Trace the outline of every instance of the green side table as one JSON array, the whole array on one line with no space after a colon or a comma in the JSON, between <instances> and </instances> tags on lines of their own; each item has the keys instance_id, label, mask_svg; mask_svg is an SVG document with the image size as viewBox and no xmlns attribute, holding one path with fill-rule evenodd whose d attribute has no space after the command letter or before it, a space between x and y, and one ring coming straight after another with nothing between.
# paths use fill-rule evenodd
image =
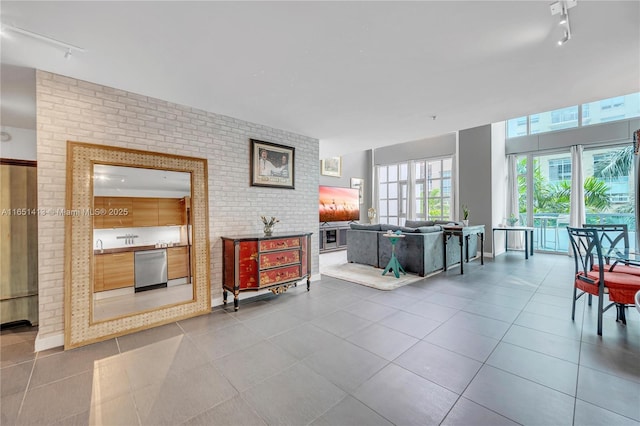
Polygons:
<instances>
[{"instance_id":1,"label":"green side table","mask_svg":"<svg viewBox=\"0 0 640 426\"><path fill-rule=\"evenodd\" d=\"M386 275L392 269L396 278L399 278L401 272L406 275L405 271L399 263L395 254L395 247L398 240L406 236L402 234L383 234L383 236L388 238L392 246L392 251L391 258L382 275Z\"/></svg>"}]
</instances>

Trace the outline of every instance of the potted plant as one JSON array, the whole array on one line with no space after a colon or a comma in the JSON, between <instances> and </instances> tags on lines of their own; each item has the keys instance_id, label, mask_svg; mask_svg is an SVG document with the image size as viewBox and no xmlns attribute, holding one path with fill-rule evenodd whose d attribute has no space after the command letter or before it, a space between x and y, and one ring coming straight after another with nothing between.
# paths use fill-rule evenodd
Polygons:
<instances>
[{"instance_id":1,"label":"potted plant","mask_svg":"<svg viewBox=\"0 0 640 426\"><path fill-rule=\"evenodd\" d=\"M515 214L511 214L509 218L507 219L509 226L513 227L518 221L518 219L516 215Z\"/></svg>"},{"instance_id":2,"label":"potted plant","mask_svg":"<svg viewBox=\"0 0 640 426\"><path fill-rule=\"evenodd\" d=\"M470 211L467 205L462 205L463 221L464 226L468 226L469 222L468 218L469 218Z\"/></svg>"}]
</instances>

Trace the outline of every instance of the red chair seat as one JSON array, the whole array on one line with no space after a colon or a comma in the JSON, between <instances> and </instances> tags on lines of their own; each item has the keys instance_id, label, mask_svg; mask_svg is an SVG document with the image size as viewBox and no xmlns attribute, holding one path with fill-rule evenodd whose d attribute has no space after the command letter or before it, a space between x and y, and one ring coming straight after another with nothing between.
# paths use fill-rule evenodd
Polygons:
<instances>
[{"instance_id":1,"label":"red chair seat","mask_svg":"<svg viewBox=\"0 0 640 426\"><path fill-rule=\"evenodd\" d=\"M636 292L640 290L640 276L617 272L604 272L605 290L608 289L609 300L613 302L625 304L635 304L634 297ZM599 273L595 271L591 271L586 275L597 282L594 284L589 284L577 279L576 286L592 294L597 294L597 283L599 279ZM591 292L595 286L596 293ZM587 288L582 288L586 284Z\"/></svg>"},{"instance_id":2,"label":"red chair seat","mask_svg":"<svg viewBox=\"0 0 640 426\"><path fill-rule=\"evenodd\" d=\"M615 265L613 272L619 273L623 273L627 274L636 275L640 276L640 267L630 266L622 264L618 263L620 264ZM596 264L592 266L594 271L598 271L600 266ZM611 267L611 265L605 265L605 271L608 271Z\"/></svg>"}]
</instances>

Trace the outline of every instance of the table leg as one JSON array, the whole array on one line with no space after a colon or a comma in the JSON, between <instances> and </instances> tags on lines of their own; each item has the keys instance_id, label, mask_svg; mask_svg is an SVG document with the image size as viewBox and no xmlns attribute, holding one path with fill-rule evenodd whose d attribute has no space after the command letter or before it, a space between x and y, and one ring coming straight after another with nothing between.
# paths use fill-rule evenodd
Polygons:
<instances>
[{"instance_id":1,"label":"table leg","mask_svg":"<svg viewBox=\"0 0 640 426\"><path fill-rule=\"evenodd\" d=\"M465 260L468 264L469 260L469 255L468 242L469 244L470 235L467 235L463 238L465 238Z\"/></svg>"},{"instance_id":2,"label":"table leg","mask_svg":"<svg viewBox=\"0 0 640 426\"><path fill-rule=\"evenodd\" d=\"M492 232L492 258L496 259L495 258L496 256L495 253L495 229L493 229Z\"/></svg>"},{"instance_id":3,"label":"table leg","mask_svg":"<svg viewBox=\"0 0 640 426\"><path fill-rule=\"evenodd\" d=\"M464 239L462 235L459 236L460 254L460 261L461 275L464 274L464 266L463 251Z\"/></svg>"},{"instance_id":4,"label":"table leg","mask_svg":"<svg viewBox=\"0 0 640 426\"><path fill-rule=\"evenodd\" d=\"M443 271L447 271L447 244L448 236L445 234L443 234L443 260L444 262Z\"/></svg>"},{"instance_id":5,"label":"table leg","mask_svg":"<svg viewBox=\"0 0 640 426\"><path fill-rule=\"evenodd\" d=\"M530 232L530 255L533 256L534 254L534 247L533 234L533 230L532 230L528 232Z\"/></svg>"},{"instance_id":6,"label":"table leg","mask_svg":"<svg viewBox=\"0 0 640 426\"><path fill-rule=\"evenodd\" d=\"M481 265L484 265L484 232L483 232L478 235L480 235L481 247Z\"/></svg>"},{"instance_id":7,"label":"table leg","mask_svg":"<svg viewBox=\"0 0 640 426\"><path fill-rule=\"evenodd\" d=\"M525 259L528 259L529 244L528 239L528 231L525 230L524 232L525 236L525 244L524 246L525 250Z\"/></svg>"},{"instance_id":8,"label":"table leg","mask_svg":"<svg viewBox=\"0 0 640 426\"><path fill-rule=\"evenodd\" d=\"M505 230L505 254L508 250L508 240L509 230Z\"/></svg>"}]
</instances>

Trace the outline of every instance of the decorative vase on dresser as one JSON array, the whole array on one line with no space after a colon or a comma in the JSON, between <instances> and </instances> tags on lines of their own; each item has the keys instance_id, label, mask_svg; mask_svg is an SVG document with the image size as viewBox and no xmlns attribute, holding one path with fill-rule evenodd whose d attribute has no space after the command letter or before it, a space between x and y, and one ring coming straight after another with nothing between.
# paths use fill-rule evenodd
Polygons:
<instances>
[{"instance_id":1,"label":"decorative vase on dresser","mask_svg":"<svg viewBox=\"0 0 640 426\"><path fill-rule=\"evenodd\" d=\"M308 292L310 288L311 268L311 233L295 233L264 236L234 237L221 237L223 241L223 302L227 304L227 291L233 292L234 298L234 309L238 311L238 298L240 292L268 289L275 294L283 293L291 286L306 278Z\"/></svg>"}]
</instances>

